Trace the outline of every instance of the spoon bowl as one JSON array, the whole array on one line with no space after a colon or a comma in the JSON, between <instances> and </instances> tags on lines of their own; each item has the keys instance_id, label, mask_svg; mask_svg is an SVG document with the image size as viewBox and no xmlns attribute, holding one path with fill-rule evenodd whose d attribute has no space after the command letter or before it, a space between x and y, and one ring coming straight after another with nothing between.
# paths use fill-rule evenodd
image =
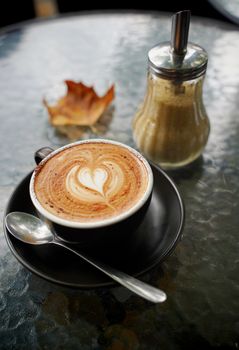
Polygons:
<instances>
[{"instance_id":1,"label":"spoon bowl","mask_svg":"<svg viewBox=\"0 0 239 350\"><path fill-rule=\"evenodd\" d=\"M65 248L75 254L107 275L117 282L143 298L155 303L164 302L167 298L165 293L161 290L145 283L121 271L119 271L110 266L108 266L101 262L99 262L73 249L70 244L61 241L57 238L46 224L38 218L30 214L19 212L12 212L7 215L5 219L5 224L9 232L16 238L27 244L39 245L46 244L54 244Z\"/></svg>"},{"instance_id":2,"label":"spoon bowl","mask_svg":"<svg viewBox=\"0 0 239 350\"><path fill-rule=\"evenodd\" d=\"M5 219L5 223L8 230L14 237L26 243L37 245L47 244L52 242L54 238L53 234L45 223L38 218L26 213L20 212L12 212L7 215Z\"/></svg>"}]
</instances>

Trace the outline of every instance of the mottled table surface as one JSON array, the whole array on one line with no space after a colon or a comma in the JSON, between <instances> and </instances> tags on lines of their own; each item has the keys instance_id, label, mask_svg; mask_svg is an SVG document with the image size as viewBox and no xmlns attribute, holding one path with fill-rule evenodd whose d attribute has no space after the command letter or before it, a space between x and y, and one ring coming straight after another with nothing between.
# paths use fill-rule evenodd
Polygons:
<instances>
[{"instance_id":1,"label":"mottled table surface","mask_svg":"<svg viewBox=\"0 0 239 350\"><path fill-rule=\"evenodd\" d=\"M237 349L239 345L239 132L239 30L232 25L199 18L192 18L189 39L201 45L209 52L209 61L204 90L204 99L211 124L210 138L202 159L193 166L171 174L183 197L186 209L186 219L183 238L171 256L162 264L141 277L145 281L163 288L169 297L164 304L150 304L121 287L90 290L74 290L52 284L34 275L24 268L11 253L6 243L1 223L0 240L0 349L160 349ZM0 141L0 200L1 222L5 207L14 188L34 167L33 152L40 147L48 145L56 148L79 137L73 133L68 137L50 126L41 99L65 79L74 79L96 87L97 92L101 93L114 82L116 86L116 95L111 123L98 129L96 136L115 139L134 146L131 131L131 122L137 107L144 95L146 80L147 52L157 42L170 39L170 15L139 13L94 13L30 23L3 30L0 35ZM94 137L94 131L85 130L82 138Z\"/></svg>"},{"instance_id":2,"label":"mottled table surface","mask_svg":"<svg viewBox=\"0 0 239 350\"><path fill-rule=\"evenodd\" d=\"M223 0L209 0L210 3L224 16L238 25L239 23L239 4L238 0L229 0L231 1Z\"/></svg>"}]
</instances>

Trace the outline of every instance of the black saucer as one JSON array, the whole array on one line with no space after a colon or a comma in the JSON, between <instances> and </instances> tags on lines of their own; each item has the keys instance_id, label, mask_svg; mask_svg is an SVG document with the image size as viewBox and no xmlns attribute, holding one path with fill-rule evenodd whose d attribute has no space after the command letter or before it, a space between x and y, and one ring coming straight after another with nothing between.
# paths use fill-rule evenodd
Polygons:
<instances>
[{"instance_id":1,"label":"black saucer","mask_svg":"<svg viewBox=\"0 0 239 350\"><path fill-rule=\"evenodd\" d=\"M142 224L134 234L130 233L131 238L126 245L110 250L105 251L102 247L97 250L87 252L98 259L115 267L129 274L137 276L145 272L160 262L172 252L181 234L184 221L184 207L180 196L176 187L170 178L159 168L153 165L152 166L154 177L154 186L152 200L148 211ZM14 238L8 231L4 224L4 231L7 242L12 252L21 263L32 272L52 282L74 287L89 288L110 285L114 283L111 279L73 254L62 248L52 245L33 246L21 242ZM37 215L30 198L29 193L29 184L31 173L22 180L22 181L16 188L9 201L6 209L5 216L10 212L15 211L21 211Z\"/></svg>"}]
</instances>

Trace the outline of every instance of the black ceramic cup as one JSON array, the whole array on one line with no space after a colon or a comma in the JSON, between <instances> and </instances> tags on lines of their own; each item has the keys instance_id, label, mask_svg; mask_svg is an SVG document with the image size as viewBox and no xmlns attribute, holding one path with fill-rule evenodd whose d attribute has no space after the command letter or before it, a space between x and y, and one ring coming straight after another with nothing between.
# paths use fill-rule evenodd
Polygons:
<instances>
[{"instance_id":1,"label":"black ceramic cup","mask_svg":"<svg viewBox=\"0 0 239 350\"><path fill-rule=\"evenodd\" d=\"M138 152L132 148L116 141L97 139L93 139L89 140L79 141L60 148L54 151L50 148L46 147L39 149L35 154L35 160L38 166L35 169L32 175L30 183L30 196L33 203L40 216L51 228L58 237L63 240L68 242L86 245L102 246L115 245L122 243L126 243L132 234L138 227L143 220L149 206L152 194L153 184L153 174L150 166L146 159ZM83 143L88 143L95 142L108 143L124 147L142 160L147 170L148 180L148 184L144 194L132 208L122 214L117 215L112 218L100 221L88 222L84 223L67 220L54 215L43 208L37 199L34 188L34 183L36 175L40 170L42 165L64 149Z\"/></svg>"}]
</instances>

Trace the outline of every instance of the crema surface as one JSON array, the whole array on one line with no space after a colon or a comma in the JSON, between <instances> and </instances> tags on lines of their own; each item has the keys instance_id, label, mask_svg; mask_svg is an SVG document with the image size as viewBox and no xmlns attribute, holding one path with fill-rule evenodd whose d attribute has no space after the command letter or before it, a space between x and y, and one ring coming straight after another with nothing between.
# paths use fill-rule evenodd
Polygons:
<instances>
[{"instance_id":1,"label":"crema surface","mask_svg":"<svg viewBox=\"0 0 239 350\"><path fill-rule=\"evenodd\" d=\"M124 147L117 145L100 142L81 143L80 144L67 148L56 154L37 169L34 186L36 196L41 205L50 213L63 219L85 223L90 222L99 221L117 216L125 212L135 205L143 196L147 188L149 179L147 168L141 159Z\"/></svg>"}]
</instances>

